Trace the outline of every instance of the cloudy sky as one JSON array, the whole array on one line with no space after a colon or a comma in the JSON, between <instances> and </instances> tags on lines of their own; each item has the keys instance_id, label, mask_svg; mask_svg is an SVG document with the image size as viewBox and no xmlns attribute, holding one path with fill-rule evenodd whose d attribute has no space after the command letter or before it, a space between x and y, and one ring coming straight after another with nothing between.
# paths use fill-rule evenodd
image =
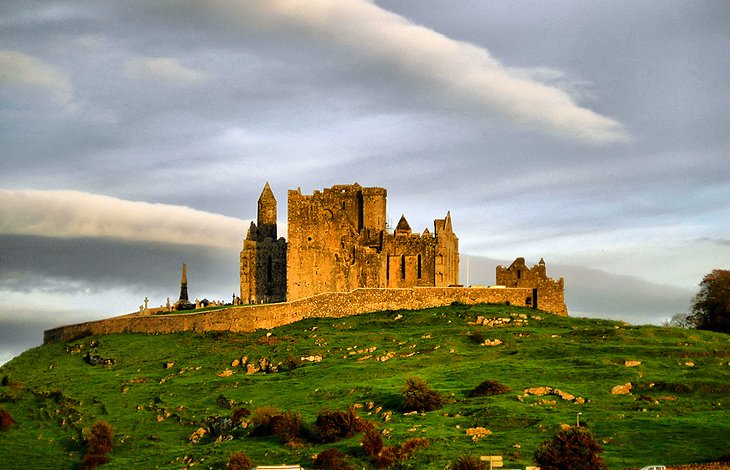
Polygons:
<instances>
[{"instance_id":1,"label":"cloudy sky","mask_svg":"<svg viewBox=\"0 0 730 470\"><path fill-rule=\"evenodd\" d=\"M303 192L345 183L387 187L390 220L405 213L414 230L422 230L450 210L461 245L463 282L486 285L494 281L494 266L522 256L534 264L543 256L553 277L565 276L567 302L572 314L655 323L687 310L698 283L712 268L730 268L730 32L730 4L722 1L484 1L368 0L49 1L3 0L0 11L0 363L41 341L43 328L135 311L146 295L154 306L178 295L181 262L188 262L191 297L229 299L237 289L237 254L264 182L269 181L278 199L281 227L285 232L286 190L301 187Z\"/></svg>"}]
</instances>

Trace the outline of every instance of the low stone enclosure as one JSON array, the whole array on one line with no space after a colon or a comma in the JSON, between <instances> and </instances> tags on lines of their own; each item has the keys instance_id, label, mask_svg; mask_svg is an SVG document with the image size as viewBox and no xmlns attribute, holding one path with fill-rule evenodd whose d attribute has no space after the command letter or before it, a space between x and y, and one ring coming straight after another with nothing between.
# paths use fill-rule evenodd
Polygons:
<instances>
[{"instance_id":1,"label":"low stone enclosure","mask_svg":"<svg viewBox=\"0 0 730 470\"><path fill-rule=\"evenodd\" d=\"M536 303L532 301L534 293L532 288L478 287L417 287L413 288L362 288L347 292L325 293L290 302L268 304L237 306L217 310L186 314L180 313L157 315L148 315L136 313L56 328L44 331L44 343L65 342L89 335L109 334L126 332L155 334L191 331L200 333L214 331L249 332L259 329L269 329L309 318L337 318L389 310L414 310L445 306L457 303L468 305L483 304L503 304L526 307L531 307ZM559 315L567 315L562 303L552 305L548 302L540 302L540 310Z\"/></svg>"}]
</instances>

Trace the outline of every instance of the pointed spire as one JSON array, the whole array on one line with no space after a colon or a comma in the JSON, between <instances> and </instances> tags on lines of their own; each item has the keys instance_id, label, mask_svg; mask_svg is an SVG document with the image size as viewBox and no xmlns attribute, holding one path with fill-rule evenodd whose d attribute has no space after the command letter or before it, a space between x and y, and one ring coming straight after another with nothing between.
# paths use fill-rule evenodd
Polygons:
<instances>
[{"instance_id":1,"label":"pointed spire","mask_svg":"<svg viewBox=\"0 0 730 470\"><path fill-rule=\"evenodd\" d=\"M445 220L445 230L449 231L453 231L452 227L451 216L450 211L447 211L447 214Z\"/></svg>"},{"instance_id":2,"label":"pointed spire","mask_svg":"<svg viewBox=\"0 0 730 470\"><path fill-rule=\"evenodd\" d=\"M262 240L266 238L276 239L277 235L277 202L268 182L267 181L258 201L258 206L257 223L259 231L259 239Z\"/></svg>"},{"instance_id":3,"label":"pointed spire","mask_svg":"<svg viewBox=\"0 0 730 470\"><path fill-rule=\"evenodd\" d=\"M405 234L409 234L412 233L412 230L404 215L402 215L395 229L396 234L401 233Z\"/></svg>"}]
</instances>

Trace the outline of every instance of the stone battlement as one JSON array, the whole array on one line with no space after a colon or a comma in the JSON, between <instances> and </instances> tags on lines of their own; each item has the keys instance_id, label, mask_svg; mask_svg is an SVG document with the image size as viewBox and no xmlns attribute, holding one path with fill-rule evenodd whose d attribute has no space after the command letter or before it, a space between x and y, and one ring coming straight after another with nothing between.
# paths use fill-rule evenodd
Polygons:
<instances>
[{"instance_id":1,"label":"stone battlement","mask_svg":"<svg viewBox=\"0 0 730 470\"><path fill-rule=\"evenodd\" d=\"M51 329L44 332L44 344L69 341L85 336L118 333L142 333L155 334L191 331L200 333L214 331L249 332L259 329L269 329L309 318L337 318L389 310L414 310L445 306L457 303L470 305L479 304L505 304L525 307L535 305L533 288L453 287L416 287L412 288L361 288L348 292L334 292L320 294L290 302L232 307L219 310L185 314L147 315L132 314ZM564 305L559 302L554 305L547 301L541 301L540 310L566 316Z\"/></svg>"}]
</instances>

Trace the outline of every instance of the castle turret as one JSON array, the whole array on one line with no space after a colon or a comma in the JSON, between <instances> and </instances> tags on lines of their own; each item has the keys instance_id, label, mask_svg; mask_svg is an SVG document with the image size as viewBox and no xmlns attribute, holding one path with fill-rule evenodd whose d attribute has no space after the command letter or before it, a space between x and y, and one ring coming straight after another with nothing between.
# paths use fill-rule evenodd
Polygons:
<instances>
[{"instance_id":1,"label":"castle turret","mask_svg":"<svg viewBox=\"0 0 730 470\"><path fill-rule=\"evenodd\" d=\"M258 211L257 220L259 240L263 240L269 238L276 240L277 238L277 202L271 189L267 181L258 201Z\"/></svg>"}]
</instances>

